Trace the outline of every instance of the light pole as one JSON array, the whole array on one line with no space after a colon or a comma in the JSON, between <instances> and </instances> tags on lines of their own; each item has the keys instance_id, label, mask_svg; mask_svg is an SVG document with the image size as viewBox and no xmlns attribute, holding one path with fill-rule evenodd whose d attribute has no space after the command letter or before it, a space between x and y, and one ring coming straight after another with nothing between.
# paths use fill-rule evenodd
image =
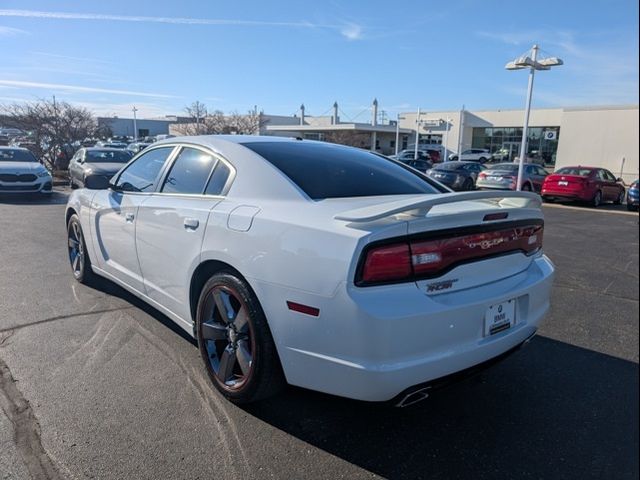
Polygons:
<instances>
[{"instance_id":1,"label":"light pole","mask_svg":"<svg viewBox=\"0 0 640 480\"><path fill-rule=\"evenodd\" d=\"M138 110L134 105L132 109L133 115L133 122L134 138L134 142L137 141L138 135L137 124L137 120L136 113Z\"/></svg>"},{"instance_id":2,"label":"light pole","mask_svg":"<svg viewBox=\"0 0 640 480\"><path fill-rule=\"evenodd\" d=\"M538 45L533 45L530 56L525 55L510 62L505 65L506 70L516 70L529 68L529 75L523 127L523 132L520 149L518 174L516 187L517 191L521 190L524 164L527 153L528 127L535 70L550 70L551 67L556 66L563 65L563 61L556 57L552 57L544 59L538 60L538 53L539 49Z\"/></svg>"},{"instance_id":3,"label":"light pole","mask_svg":"<svg viewBox=\"0 0 640 480\"><path fill-rule=\"evenodd\" d=\"M396 131L395 144L395 154L396 158L399 152L399 124L400 120L404 120L405 118L406 117L401 117L399 113L397 115Z\"/></svg>"},{"instance_id":4,"label":"light pole","mask_svg":"<svg viewBox=\"0 0 640 480\"><path fill-rule=\"evenodd\" d=\"M445 120L446 123L445 128L444 142L443 149L443 157L442 161L445 162L448 160L447 151L448 153L448 133L451 120L448 116Z\"/></svg>"},{"instance_id":5,"label":"light pole","mask_svg":"<svg viewBox=\"0 0 640 480\"><path fill-rule=\"evenodd\" d=\"M419 135L419 130L421 122L420 117L421 113L420 108L418 108L416 120L416 134L415 141L414 156L414 160L417 160L418 158Z\"/></svg>"}]
</instances>

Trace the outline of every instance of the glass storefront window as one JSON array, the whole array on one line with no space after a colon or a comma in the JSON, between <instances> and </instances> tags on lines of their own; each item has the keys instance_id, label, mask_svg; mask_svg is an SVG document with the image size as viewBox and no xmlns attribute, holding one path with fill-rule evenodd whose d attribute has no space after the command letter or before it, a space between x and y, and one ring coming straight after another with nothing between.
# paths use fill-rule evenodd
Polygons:
<instances>
[{"instance_id":1,"label":"glass storefront window","mask_svg":"<svg viewBox=\"0 0 640 480\"><path fill-rule=\"evenodd\" d=\"M473 128L472 148L485 148L496 154L496 158L502 161L507 161L507 156L511 160L518 155L521 142L522 132L522 127L495 127L485 128ZM534 160L549 166L554 165L560 132L560 128L556 126L530 127L528 130L527 155ZM548 136L547 132L554 132Z\"/></svg>"}]
</instances>

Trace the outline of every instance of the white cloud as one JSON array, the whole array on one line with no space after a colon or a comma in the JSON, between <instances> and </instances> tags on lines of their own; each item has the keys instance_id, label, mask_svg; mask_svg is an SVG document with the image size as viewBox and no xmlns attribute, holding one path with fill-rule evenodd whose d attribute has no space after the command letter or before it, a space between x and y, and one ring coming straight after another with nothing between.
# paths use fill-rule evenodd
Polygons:
<instances>
[{"instance_id":1,"label":"white cloud","mask_svg":"<svg viewBox=\"0 0 640 480\"><path fill-rule=\"evenodd\" d=\"M362 26L354 23L348 23L340 29L340 33L348 40L352 41L357 40L361 40L363 37L363 30Z\"/></svg>"},{"instance_id":2,"label":"white cloud","mask_svg":"<svg viewBox=\"0 0 640 480\"><path fill-rule=\"evenodd\" d=\"M23 88L32 88L52 90L59 90L69 92L96 93L101 93L139 97L170 98L176 98L175 96L171 95L144 92L140 92L125 90L110 89L73 85L57 84L36 82L9 80L0 79L0 86L16 87Z\"/></svg>"},{"instance_id":3,"label":"white cloud","mask_svg":"<svg viewBox=\"0 0 640 480\"><path fill-rule=\"evenodd\" d=\"M83 13L51 12L26 10L0 9L0 17L18 17L73 20L91 20L156 23L198 25L216 25L221 26L225 25L236 26L261 26L284 27L321 28L340 28L340 25L318 24L306 21L287 22L283 21L265 21L230 19L194 18L182 17L163 17L141 16Z\"/></svg>"},{"instance_id":4,"label":"white cloud","mask_svg":"<svg viewBox=\"0 0 640 480\"><path fill-rule=\"evenodd\" d=\"M30 33L28 31L16 28L3 26L0 26L0 37L9 37L28 34Z\"/></svg>"}]
</instances>

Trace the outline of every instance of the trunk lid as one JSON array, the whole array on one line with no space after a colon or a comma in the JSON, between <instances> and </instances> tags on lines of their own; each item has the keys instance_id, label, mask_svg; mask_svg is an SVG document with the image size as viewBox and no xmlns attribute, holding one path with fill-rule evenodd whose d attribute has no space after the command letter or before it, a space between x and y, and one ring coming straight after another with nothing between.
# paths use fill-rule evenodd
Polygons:
<instances>
[{"instance_id":1,"label":"trunk lid","mask_svg":"<svg viewBox=\"0 0 640 480\"><path fill-rule=\"evenodd\" d=\"M440 272L427 276L416 273L404 283L413 283L429 296L474 287L517 275L529 266L533 257L517 249L509 250L509 242L528 226L542 225L543 221L540 197L534 194L525 192L500 191L496 192L466 192L436 195L420 196L370 205L335 215L335 220L347 222L346 227L367 230L371 233L363 237L355 258L354 279L359 274L370 251L378 245L409 243L413 252L422 245L438 242L439 248L448 249L443 255L458 255L455 244L462 246L459 250L470 249L470 257L460 256L461 262L451 262ZM412 262L417 257L412 254ZM536 233L541 237L542 231Z\"/></svg>"}]
</instances>

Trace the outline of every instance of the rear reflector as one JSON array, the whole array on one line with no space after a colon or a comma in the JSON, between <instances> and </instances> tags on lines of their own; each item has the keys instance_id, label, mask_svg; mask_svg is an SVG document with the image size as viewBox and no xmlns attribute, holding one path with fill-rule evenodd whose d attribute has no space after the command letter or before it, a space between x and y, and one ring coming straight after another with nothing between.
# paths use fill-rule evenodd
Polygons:
<instances>
[{"instance_id":1,"label":"rear reflector","mask_svg":"<svg viewBox=\"0 0 640 480\"><path fill-rule=\"evenodd\" d=\"M319 314L319 309L317 308L301 304L289 301L286 301L287 305L290 310L309 315L317 317Z\"/></svg>"},{"instance_id":2,"label":"rear reflector","mask_svg":"<svg viewBox=\"0 0 640 480\"><path fill-rule=\"evenodd\" d=\"M531 224L513 223L508 228L506 224L492 226L490 230L468 233L453 233L433 239L418 239L372 247L364 252L355 283L360 286L408 281L436 277L459 265L506 253L521 252L527 255L533 254L542 247L543 233L543 224Z\"/></svg>"}]
</instances>

